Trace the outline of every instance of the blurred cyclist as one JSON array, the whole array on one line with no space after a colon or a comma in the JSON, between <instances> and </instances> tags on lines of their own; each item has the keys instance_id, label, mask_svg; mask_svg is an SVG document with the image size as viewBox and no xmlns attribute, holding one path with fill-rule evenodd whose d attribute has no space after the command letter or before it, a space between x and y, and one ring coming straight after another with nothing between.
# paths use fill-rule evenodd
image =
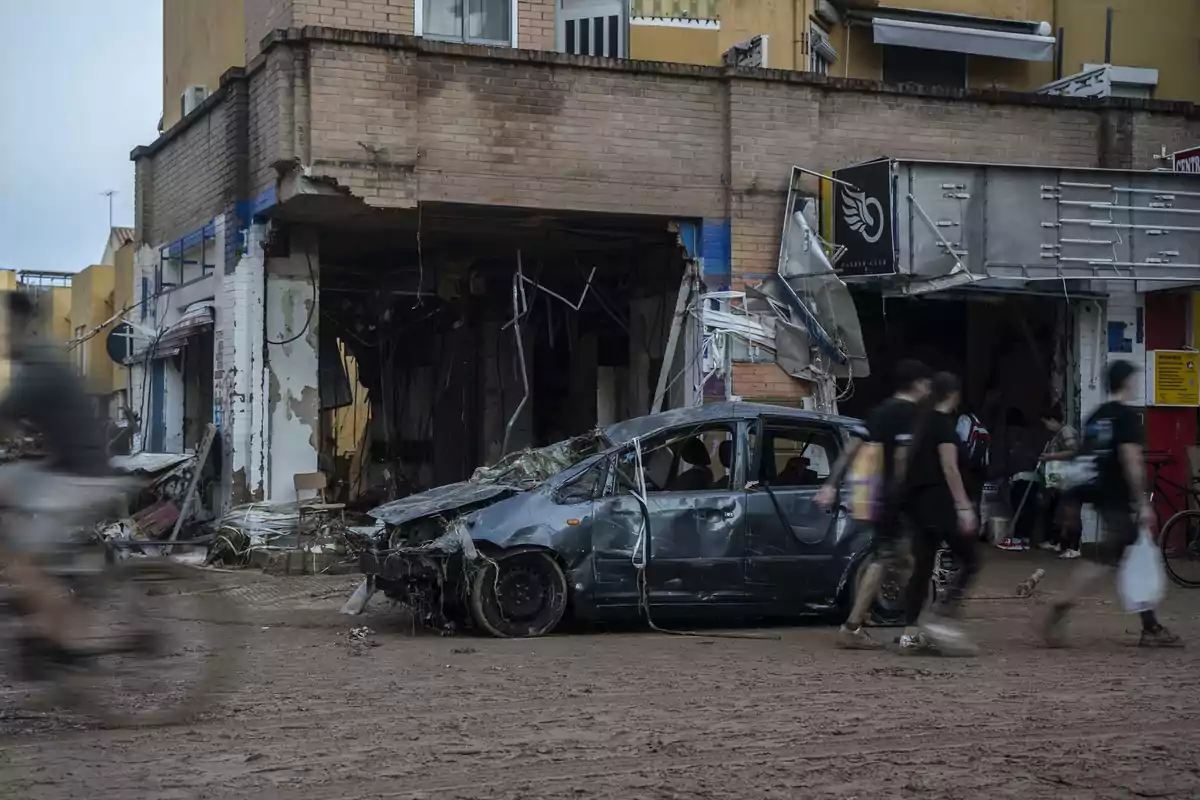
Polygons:
<instances>
[{"instance_id":1,"label":"blurred cyclist","mask_svg":"<svg viewBox=\"0 0 1200 800\"><path fill-rule=\"evenodd\" d=\"M36 305L26 293L8 292L3 300L8 322L11 379L7 394L0 402L0 423L11 429L27 423L42 436L47 458L0 464L0 566L26 608L32 612L39 635L29 639L30 655L60 663L71 663L83 654L78 648L80 623L79 611L59 582L43 570L43 559L68 541L72 526L87 521L89 515L115 499L121 485L109 472L104 425L96 416L81 379L67 363L57 347L38 339Z\"/></svg>"}]
</instances>

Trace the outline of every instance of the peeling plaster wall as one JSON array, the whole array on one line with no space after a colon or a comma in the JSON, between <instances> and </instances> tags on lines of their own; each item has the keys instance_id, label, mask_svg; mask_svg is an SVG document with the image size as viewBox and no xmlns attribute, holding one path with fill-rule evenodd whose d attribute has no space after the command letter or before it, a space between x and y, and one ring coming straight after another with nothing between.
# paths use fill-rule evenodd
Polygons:
<instances>
[{"instance_id":1,"label":"peeling plaster wall","mask_svg":"<svg viewBox=\"0 0 1200 800\"><path fill-rule=\"evenodd\" d=\"M266 294L265 298L267 349L266 398L269 421L267 498L276 502L295 499L294 474L318 471L320 419L318 385L318 319L316 283L319 279L319 255L314 231L292 229L290 255L286 258L269 258L266 264ZM302 331L303 335L294 342L278 345L271 342L290 340Z\"/></svg>"},{"instance_id":2,"label":"peeling plaster wall","mask_svg":"<svg viewBox=\"0 0 1200 800\"><path fill-rule=\"evenodd\" d=\"M243 252L231 253L225 267L218 303L218 318L215 344L217 367L215 371L214 415L218 416L223 448L222 503L225 507L264 499L265 441L265 399L260 391L263 380L264 272L263 243L266 226L257 223L248 229Z\"/></svg>"}]
</instances>

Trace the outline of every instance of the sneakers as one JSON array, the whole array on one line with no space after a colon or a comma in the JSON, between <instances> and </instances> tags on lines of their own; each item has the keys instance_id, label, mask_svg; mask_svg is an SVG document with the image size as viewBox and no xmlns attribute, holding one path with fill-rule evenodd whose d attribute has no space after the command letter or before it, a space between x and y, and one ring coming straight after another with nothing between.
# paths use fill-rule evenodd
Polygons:
<instances>
[{"instance_id":1,"label":"sneakers","mask_svg":"<svg viewBox=\"0 0 1200 800\"><path fill-rule=\"evenodd\" d=\"M921 632L916 635L901 635L899 643L900 654L907 655L934 654L937 650L933 643Z\"/></svg>"},{"instance_id":2,"label":"sneakers","mask_svg":"<svg viewBox=\"0 0 1200 800\"><path fill-rule=\"evenodd\" d=\"M978 648L969 638L959 623L947 616L937 615L931 617L921 625L922 637L934 648L945 655L962 657L973 656L978 653Z\"/></svg>"},{"instance_id":3,"label":"sneakers","mask_svg":"<svg viewBox=\"0 0 1200 800\"><path fill-rule=\"evenodd\" d=\"M872 639L863 626L852 628L845 624L838 630L837 642L838 646L844 649L857 650L875 650L882 649L883 645Z\"/></svg>"},{"instance_id":4,"label":"sneakers","mask_svg":"<svg viewBox=\"0 0 1200 800\"><path fill-rule=\"evenodd\" d=\"M1059 558L1068 560L1081 558L1081 553L1079 550L1071 549L1067 549L1060 554Z\"/></svg>"},{"instance_id":5,"label":"sneakers","mask_svg":"<svg viewBox=\"0 0 1200 800\"><path fill-rule=\"evenodd\" d=\"M998 545L999 549L1010 551L1028 551L1030 547L1028 540L1012 538L1005 539Z\"/></svg>"},{"instance_id":6,"label":"sneakers","mask_svg":"<svg viewBox=\"0 0 1200 800\"><path fill-rule=\"evenodd\" d=\"M1044 551L1058 553L1062 552L1061 546L1056 543L1053 543L1044 541L1038 544L1038 548Z\"/></svg>"},{"instance_id":7,"label":"sneakers","mask_svg":"<svg viewBox=\"0 0 1200 800\"><path fill-rule=\"evenodd\" d=\"M1139 647L1183 647L1183 642L1179 636L1171 632L1165 627L1159 626L1155 631L1143 630L1139 642Z\"/></svg>"}]
</instances>

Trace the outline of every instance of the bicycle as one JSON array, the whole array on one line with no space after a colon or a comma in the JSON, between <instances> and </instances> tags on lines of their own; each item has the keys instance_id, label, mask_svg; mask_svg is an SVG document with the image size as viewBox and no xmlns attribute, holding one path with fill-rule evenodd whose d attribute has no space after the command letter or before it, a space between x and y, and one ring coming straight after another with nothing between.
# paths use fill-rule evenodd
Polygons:
<instances>
[{"instance_id":1,"label":"bicycle","mask_svg":"<svg viewBox=\"0 0 1200 800\"><path fill-rule=\"evenodd\" d=\"M89 623L89 634L100 628L100 636L86 636L79 645L81 660L65 665L56 662L27 630L27 610L14 594L0 597L0 644L10 657L4 667L19 682L44 684L56 704L90 716L111 727L168 725L187 721L203 708L229 675L231 644L228 638L228 625L201 625L210 638L199 646L192 636L182 647L172 639L192 621L235 622L230 606L201 570L183 565L163 555L146 556L134 552L140 548L166 552L171 544L151 542L92 543L71 545L55 555L45 569L67 587ZM198 672L191 680L173 680L167 687L166 706L151 705L154 681L166 677L167 667L190 661ZM201 613L196 617L154 614L147 607L152 599L195 600ZM97 623L110 611L116 615L107 625ZM119 684L126 676L133 678L127 688ZM131 701L132 708L123 708L121 701ZM117 681L118 685L102 685L109 680Z\"/></svg>"},{"instance_id":2,"label":"bicycle","mask_svg":"<svg viewBox=\"0 0 1200 800\"><path fill-rule=\"evenodd\" d=\"M1200 490L1195 485L1184 486L1162 475L1163 467L1176 464L1177 460L1166 454L1152 453L1146 455L1146 461L1152 472L1150 499L1158 524L1160 546L1167 574L1175 584L1188 588L1200 588ZM1192 564L1195 568L1194 577L1181 573L1181 562ZM1171 499L1172 493L1163 489L1170 489L1184 496L1183 506L1178 505ZM1162 522L1161 505L1170 509L1171 513L1166 522ZM1196 508L1188 508L1189 503Z\"/></svg>"}]
</instances>

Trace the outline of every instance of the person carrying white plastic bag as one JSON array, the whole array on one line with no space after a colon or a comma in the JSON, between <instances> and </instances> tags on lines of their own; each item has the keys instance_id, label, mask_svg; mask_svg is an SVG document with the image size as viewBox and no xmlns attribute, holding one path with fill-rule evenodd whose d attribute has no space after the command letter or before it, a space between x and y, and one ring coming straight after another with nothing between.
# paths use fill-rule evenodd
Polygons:
<instances>
[{"instance_id":1,"label":"person carrying white plastic bag","mask_svg":"<svg viewBox=\"0 0 1200 800\"><path fill-rule=\"evenodd\" d=\"M1119 569L1118 586L1127 609L1141 615L1142 629L1139 645L1148 647L1181 646L1181 639L1160 624L1154 611L1164 592L1161 560L1149 532L1156 518L1147 496L1141 420L1128 403L1133 396L1136 368L1126 361L1117 361L1108 368L1109 400L1093 412L1084 425L1082 451L1064 474L1065 489L1075 502L1092 505L1102 520L1102 531L1094 559L1079 563L1066 590L1041 623L1041 634L1049 645L1062 645L1064 623L1069 612L1091 585Z\"/></svg>"},{"instance_id":2,"label":"person carrying white plastic bag","mask_svg":"<svg viewBox=\"0 0 1200 800\"><path fill-rule=\"evenodd\" d=\"M1143 526L1136 543L1126 549L1118 575L1118 590L1126 610L1131 613L1141 613L1154 610L1164 597L1166 589L1166 576L1160 550L1147 527Z\"/></svg>"}]
</instances>

